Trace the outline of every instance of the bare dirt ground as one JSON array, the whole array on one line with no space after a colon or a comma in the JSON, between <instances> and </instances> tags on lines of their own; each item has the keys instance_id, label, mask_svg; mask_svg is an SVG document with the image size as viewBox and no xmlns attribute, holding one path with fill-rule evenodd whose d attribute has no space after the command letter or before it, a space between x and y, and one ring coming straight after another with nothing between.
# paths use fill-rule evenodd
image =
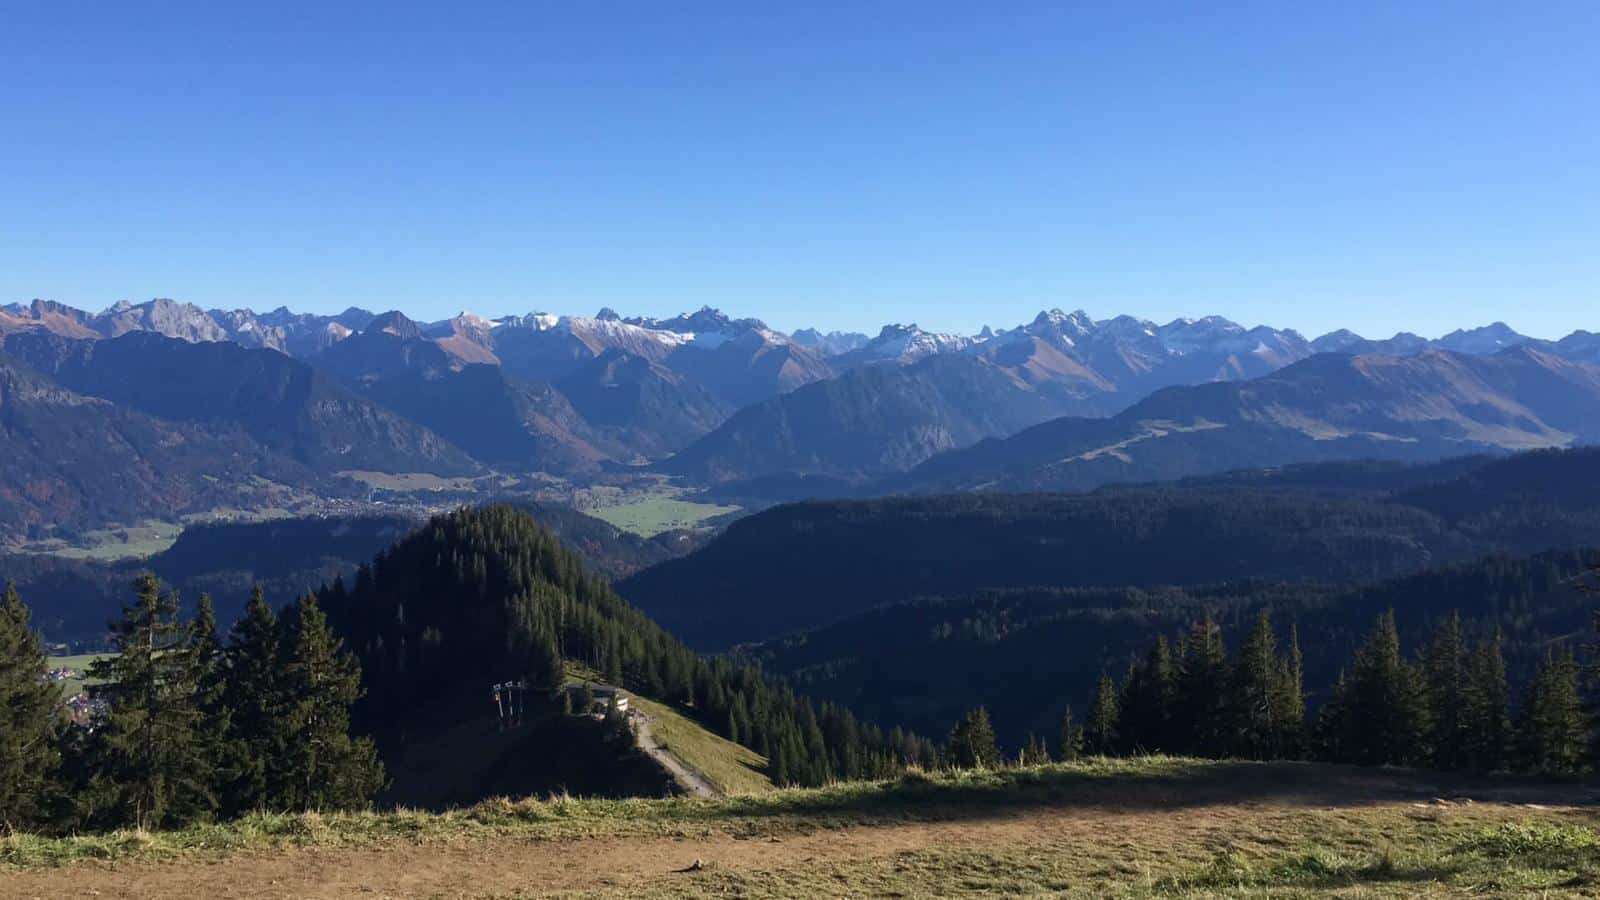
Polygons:
<instances>
[{"instance_id":1,"label":"bare dirt ground","mask_svg":"<svg viewBox=\"0 0 1600 900\"><path fill-rule=\"evenodd\" d=\"M786 896L781 886L797 872L890 872L923 853L974 853L1009 862L1054 854L1073 857L1086 877L1135 878L1139 865L1164 865L1172 854L1198 860L1242 840L1271 843L1319 819L1361 827L1373 816L1431 815L1436 808L1473 810L1472 815L1524 809L1593 821L1594 811L1579 788L1544 785L1512 786L1466 793L1458 786L1356 771L1342 778L1297 785L1291 780L1230 796L1222 786L1132 784L1078 798L1054 798L1043 804L1004 804L988 808L956 809L921 822L899 815L826 828L760 831L711 827L696 837L620 837L409 844L358 850L299 849L244 853L223 859L151 863L79 863L53 869L0 872L0 898L339 898L358 897L501 898L551 895L666 896L725 893L728 878L760 884L769 876L778 888L756 891L757 896ZM808 880L796 893L857 897L878 892L839 874L832 890Z\"/></svg>"}]
</instances>

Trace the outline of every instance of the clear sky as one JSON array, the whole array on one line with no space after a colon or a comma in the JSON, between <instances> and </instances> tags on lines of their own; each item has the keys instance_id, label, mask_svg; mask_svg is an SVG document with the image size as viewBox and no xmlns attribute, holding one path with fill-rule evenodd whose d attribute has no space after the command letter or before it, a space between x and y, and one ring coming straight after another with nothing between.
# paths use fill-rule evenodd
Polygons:
<instances>
[{"instance_id":1,"label":"clear sky","mask_svg":"<svg viewBox=\"0 0 1600 900\"><path fill-rule=\"evenodd\" d=\"M1212 313L1316 334L1342 325L1379 337L1403 328L1431 335L1500 318L1538 337L1600 327L1600 2L1300 3L602 3L158 3L0 2L0 303L42 296L97 309L117 300L167 296L212 307L401 308L419 319L538 310L663 315L708 303L779 326L873 330L888 320L958 331L1015 324L1050 306L1161 319Z\"/></svg>"}]
</instances>

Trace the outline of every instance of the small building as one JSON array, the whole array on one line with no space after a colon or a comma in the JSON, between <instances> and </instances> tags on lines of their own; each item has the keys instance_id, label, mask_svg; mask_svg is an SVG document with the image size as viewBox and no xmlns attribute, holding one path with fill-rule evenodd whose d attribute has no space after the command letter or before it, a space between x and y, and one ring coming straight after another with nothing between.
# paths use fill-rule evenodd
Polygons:
<instances>
[{"instance_id":1,"label":"small building","mask_svg":"<svg viewBox=\"0 0 1600 900\"><path fill-rule=\"evenodd\" d=\"M613 702L618 713L626 713L629 708L629 698L623 691L613 686L587 682L574 682L566 685L566 689L572 700L572 708L575 713L604 715L612 708ZM589 701L586 709L584 700L587 691Z\"/></svg>"}]
</instances>

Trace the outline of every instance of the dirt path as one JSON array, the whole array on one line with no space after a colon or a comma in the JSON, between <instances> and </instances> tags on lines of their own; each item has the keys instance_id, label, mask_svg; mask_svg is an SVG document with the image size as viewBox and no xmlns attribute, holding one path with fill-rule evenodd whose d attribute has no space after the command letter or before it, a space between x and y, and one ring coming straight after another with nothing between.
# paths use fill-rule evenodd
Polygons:
<instances>
[{"instance_id":1,"label":"dirt path","mask_svg":"<svg viewBox=\"0 0 1600 900\"><path fill-rule=\"evenodd\" d=\"M692 796L707 798L719 798L724 794L712 783L672 753L657 740L651 727L651 717L635 710L629 714L636 740L640 749L667 769L681 787Z\"/></svg>"}]
</instances>

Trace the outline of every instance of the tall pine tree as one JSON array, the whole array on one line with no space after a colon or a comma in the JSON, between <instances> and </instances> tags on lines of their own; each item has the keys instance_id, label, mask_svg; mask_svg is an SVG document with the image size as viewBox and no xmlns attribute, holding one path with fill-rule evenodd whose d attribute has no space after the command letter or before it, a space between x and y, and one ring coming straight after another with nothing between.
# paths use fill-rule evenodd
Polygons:
<instances>
[{"instance_id":1,"label":"tall pine tree","mask_svg":"<svg viewBox=\"0 0 1600 900\"><path fill-rule=\"evenodd\" d=\"M1229 683L1228 661L1219 625L1207 614L1192 627L1185 643L1178 688L1178 714L1175 719L1180 746L1172 749L1204 756L1216 756L1228 752L1229 725L1226 705Z\"/></svg>"},{"instance_id":2,"label":"tall pine tree","mask_svg":"<svg viewBox=\"0 0 1600 900\"><path fill-rule=\"evenodd\" d=\"M1108 674L1102 673L1098 685L1096 695L1083 731L1083 745L1086 752L1098 755L1111 755L1117 752L1119 744L1119 729L1120 711L1116 686Z\"/></svg>"},{"instance_id":3,"label":"tall pine tree","mask_svg":"<svg viewBox=\"0 0 1600 900\"><path fill-rule=\"evenodd\" d=\"M1468 765L1468 734L1464 717L1467 688L1466 663L1459 612L1453 611L1436 630L1425 652L1423 667L1428 704L1431 714L1429 739L1432 766L1449 771Z\"/></svg>"},{"instance_id":4,"label":"tall pine tree","mask_svg":"<svg viewBox=\"0 0 1600 900\"><path fill-rule=\"evenodd\" d=\"M1227 709L1232 724L1228 752L1252 759L1276 759L1282 745L1285 725L1279 718L1282 712L1279 690L1282 673L1276 650L1276 639L1268 611L1264 609L1259 612L1253 627L1241 644L1230 674L1230 688Z\"/></svg>"},{"instance_id":5,"label":"tall pine tree","mask_svg":"<svg viewBox=\"0 0 1600 900\"><path fill-rule=\"evenodd\" d=\"M1082 756L1084 747L1084 736L1082 727L1076 723L1072 707L1068 705L1065 709L1061 720L1058 739L1060 748L1058 758L1064 762L1072 762L1077 760Z\"/></svg>"},{"instance_id":6,"label":"tall pine tree","mask_svg":"<svg viewBox=\"0 0 1600 900\"><path fill-rule=\"evenodd\" d=\"M1481 771L1493 771L1507 768L1510 762L1511 726L1509 719L1509 691L1501 645L1503 640L1497 628L1492 636L1479 642L1467 664L1466 684L1462 699L1461 723L1464 734L1466 765Z\"/></svg>"},{"instance_id":7,"label":"tall pine tree","mask_svg":"<svg viewBox=\"0 0 1600 900\"><path fill-rule=\"evenodd\" d=\"M1303 689L1304 667L1296 626L1290 625L1287 656L1280 662L1271 700L1275 712L1274 717L1278 726L1276 755L1280 758L1299 758L1305 750L1306 709Z\"/></svg>"},{"instance_id":8,"label":"tall pine tree","mask_svg":"<svg viewBox=\"0 0 1600 900\"><path fill-rule=\"evenodd\" d=\"M1176 683L1169 645L1165 636L1159 636L1143 660L1132 668L1122 693L1119 721L1119 742L1123 751L1130 753L1157 752L1171 749L1172 716L1176 695Z\"/></svg>"},{"instance_id":9,"label":"tall pine tree","mask_svg":"<svg viewBox=\"0 0 1600 900\"><path fill-rule=\"evenodd\" d=\"M0 833L40 826L47 820L59 765L58 736L62 724L60 689L46 680L47 662L40 640L30 627L30 614L13 585L8 583L0 600Z\"/></svg>"},{"instance_id":10,"label":"tall pine tree","mask_svg":"<svg viewBox=\"0 0 1600 900\"><path fill-rule=\"evenodd\" d=\"M279 808L289 801L284 767L290 735L285 715L287 704L283 679L283 655L279 621L258 587L253 590L241 617L233 625L225 652L227 673L223 700L229 714L229 733L237 752L237 760L223 791L227 810L235 813L255 809Z\"/></svg>"},{"instance_id":11,"label":"tall pine tree","mask_svg":"<svg viewBox=\"0 0 1600 900\"><path fill-rule=\"evenodd\" d=\"M1348 761L1364 765L1413 764L1426 759L1429 720L1425 689L1418 671L1402 657L1393 611L1389 610L1380 616L1365 645L1356 653L1351 669L1345 701L1351 727L1346 735Z\"/></svg>"},{"instance_id":12,"label":"tall pine tree","mask_svg":"<svg viewBox=\"0 0 1600 900\"><path fill-rule=\"evenodd\" d=\"M1523 765L1530 770L1550 774L1574 774L1584 770L1588 744L1588 731L1578 687L1578 668L1570 650L1550 651L1527 689L1518 720L1518 737Z\"/></svg>"},{"instance_id":13,"label":"tall pine tree","mask_svg":"<svg viewBox=\"0 0 1600 900\"><path fill-rule=\"evenodd\" d=\"M114 654L95 662L89 674L103 682L99 689L109 706L96 740L98 780L110 796L112 820L144 828L185 824L216 807L209 771L196 735L200 719L193 663L189 650L190 630L178 621L176 597L162 592L155 576L147 572L134 582L135 599L110 626Z\"/></svg>"},{"instance_id":14,"label":"tall pine tree","mask_svg":"<svg viewBox=\"0 0 1600 900\"><path fill-rule=\"evenodd\" d=\"M349 708L362 694L359 665L332 633L314 596L308 594L295 605L288 620L283 677L286 706L283 714L289 733L286 762L284 807L296 810L338 810L365 807L384 782L383 769L370 738L353 739L349 732Z\"/></svg>"}]
</instances>

